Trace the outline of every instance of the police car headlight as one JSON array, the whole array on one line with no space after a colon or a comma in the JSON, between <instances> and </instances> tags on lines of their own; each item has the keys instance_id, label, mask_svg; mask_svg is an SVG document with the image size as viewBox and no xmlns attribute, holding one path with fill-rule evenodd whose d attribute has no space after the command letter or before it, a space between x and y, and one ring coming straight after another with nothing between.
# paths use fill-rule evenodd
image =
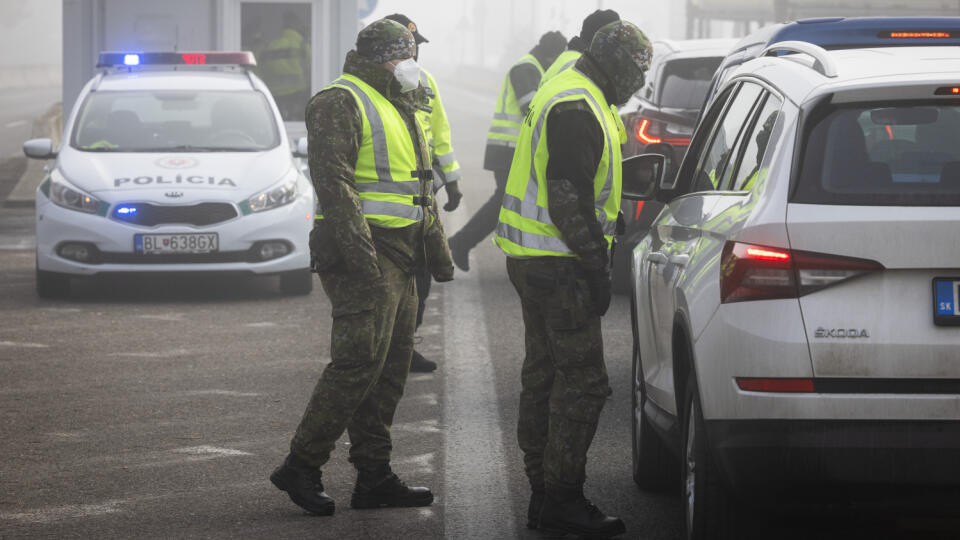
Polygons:
<instances>
[{"instance_id":1,"label":"police car headlight","mask_svg":"<svg viewBox=\"0 0 960 540\"><path fill-rule=\"evenodd\" d=\"M298 181L298 175L294 174L289 176L279 184L272 187L248 199L245 206L252 212L260 212L280 207L294 202L299 194Z\"/></svg>"},{"instance_id":2,"label":"police car headlight","mask_svg":"<svg viewBox=\"0 0 960 540\"><path fill-rule=\"evenodd\" d=\"M62 207L87 213L97 213L102 202L69 183L62 175L55 171L50 177L49 196L52 202Z\"/></svg>"}]
</instances>

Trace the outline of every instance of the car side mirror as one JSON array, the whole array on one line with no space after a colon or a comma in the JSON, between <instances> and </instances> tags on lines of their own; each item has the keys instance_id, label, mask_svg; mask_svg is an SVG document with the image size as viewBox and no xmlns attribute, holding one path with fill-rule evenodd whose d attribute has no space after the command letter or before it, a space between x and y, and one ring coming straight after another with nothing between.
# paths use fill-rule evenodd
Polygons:
<instances>
[{"instance_id":1,"label":"car side mirror","mask_svg":"<svg viewBox=\"0 0 960 540\"><path fill-rule=\"evenodd\" d=\"M49 138L38 138L25 141L23 144L23 152L28 158L35 159L46 160L55 158L57 156L57 152L53 148L53 141Z\"/></svg>"},{"instance_id":2,"label":"car side mirror","mask_svg":"<svg viewBox=\"0 0 960 540\"><path fill-rule=\"evenodd\" d=\"M306 137L299 137L296 142L296 147L293 153L294 156L300 158L308 158L308 142Z\"/></svg>"},{"instance_id":3,"label":"car side mirror","mask_svg":"<svg viewBox=\"0 0 960 540\"><path fill-rule=\"evenodd\" d=\"M664 175L666 159L663 154L642 154L628 158L622 162L622 197L629 200L648 200L655 199Z\"/></svg>"}]
</instances>

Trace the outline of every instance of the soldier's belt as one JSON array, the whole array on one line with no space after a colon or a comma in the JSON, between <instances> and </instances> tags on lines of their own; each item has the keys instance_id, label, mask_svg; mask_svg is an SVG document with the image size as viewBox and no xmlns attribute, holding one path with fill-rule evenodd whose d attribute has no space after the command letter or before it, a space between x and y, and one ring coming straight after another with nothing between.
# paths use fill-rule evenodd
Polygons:
<instances>
[{"instance_id":1,"label":"soldier's belt","mask_svg":"<svg viewBox=\"0 0 960 540\"><path fill-rule=\"evenodd\" d=\"M419 170L411 171L411 178L417 178L421 180L427 180L432 181L434 177L433 169L426 169L424 170Z\"/></svg>"},{"instance_id":2,"label":"soldier's belt","mask_svg":"<svg viewBox=\"0 0 960 540\"><path fill-rule=\"evenodd\" d=\"M413 196L413 204L425 207L431 206L433 201L433 197L428 195L426 196Z\"/></svg>"}]
</instances>

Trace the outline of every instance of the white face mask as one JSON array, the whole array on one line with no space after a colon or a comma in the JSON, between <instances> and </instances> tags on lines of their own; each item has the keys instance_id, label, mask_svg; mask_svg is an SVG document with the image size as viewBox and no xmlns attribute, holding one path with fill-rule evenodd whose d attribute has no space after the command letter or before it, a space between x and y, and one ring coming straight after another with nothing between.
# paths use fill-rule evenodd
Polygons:
<instances>
[{"instance_id":1,"label":"white face mask","mask_svg":"<svg viewBox=\"0 0 960 540\"><path fill-rule=\"evenodd\" d=\"M396 65L393 73L395 78L401 84L401 92L410 92L418 87L420 78L420 68L416 61L411 58L400 62Z\"/></svg>"}]
</instances>

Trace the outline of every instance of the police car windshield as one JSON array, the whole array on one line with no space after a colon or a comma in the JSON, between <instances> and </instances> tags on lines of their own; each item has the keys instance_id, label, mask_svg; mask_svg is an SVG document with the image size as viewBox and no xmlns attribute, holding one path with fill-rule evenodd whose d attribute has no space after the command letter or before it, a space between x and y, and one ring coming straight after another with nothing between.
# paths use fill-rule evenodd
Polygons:
<instances>
[{"instance_id":1,"label":"police car windshield","mask_svg":"<svg viewBox=\"0 0 960 540\"><path fill-rule=\"evenodd\" d=\"M78 115L71 142L72 147L85 151L114 152L176 152L261 151L276 147L280 140L274 116L264 95L257 91L172 91L116 91L94 92L87 97Z\"/></svg>"}]
</instances>

